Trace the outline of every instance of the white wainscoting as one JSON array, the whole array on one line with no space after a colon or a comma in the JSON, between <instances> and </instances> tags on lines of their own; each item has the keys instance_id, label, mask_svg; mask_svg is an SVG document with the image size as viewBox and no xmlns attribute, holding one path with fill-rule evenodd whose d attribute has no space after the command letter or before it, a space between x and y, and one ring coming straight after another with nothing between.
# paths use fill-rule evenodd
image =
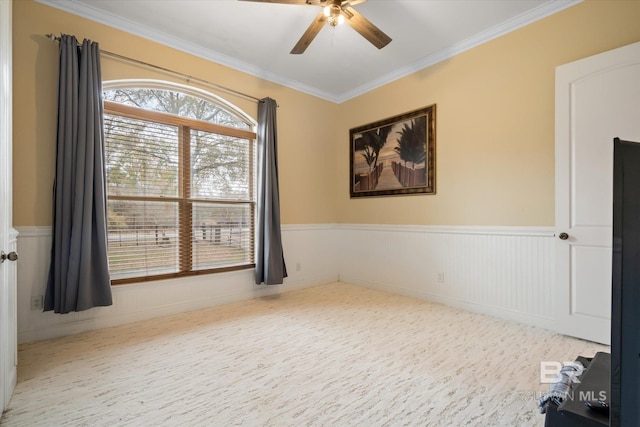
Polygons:
<instances>
[{"instance_id":1,"label":"white wainscoting","mask_svg":"<svg viewBox=\"0 0 640 427\"><path fill-rule=\"evenodd\" d=\"M289 276L283 285L271 286L255 286L253 270L248 270L136 284L113 286L114 305L107 307L100 307L77 313L58 314L31 309L32 298L42 296L45 292L49 266L51 242L51 227L19 227L18 250L20 257L18 264L18 339L20 343L40 340L181 312L277 293L318 284L338 281L337 258L335 253L336 235L336 226L332 224L315 225L283 225L283 243Z\"/></svg>"},{"instance_id":2,"label":"white wainscoting","mask_svg":"<svg viewBox=\"0 0 640 427\"><path fill-rule=\"evenodd\" d=\"M337 228L339 256L338 269L341 281L420 298L546 328L553 329L555 260L554 229L545 227L454 227L339 224Z\"/></svg>"},{"instance_id":3,"label":"white wainscoting","mask_svg":"<svg viewBox=\"0 0 640 427\"><path fill-rule=\"evenodd\" d=\"M44 294L48 272L51 236L49 227L19 227L18 247L20 258L18 265L18 342L39 340L241 300L339 280L343 282L370 287L424 299L546 328L553 329L554 298L554 229L545 227L462 227L326 224L312 225L283 225L283 240L289 276L283 286L254 286L252 271L242 271L113 287L115 305L62 315L31 310L31 298Z\"/></svg>"}]
</instances>

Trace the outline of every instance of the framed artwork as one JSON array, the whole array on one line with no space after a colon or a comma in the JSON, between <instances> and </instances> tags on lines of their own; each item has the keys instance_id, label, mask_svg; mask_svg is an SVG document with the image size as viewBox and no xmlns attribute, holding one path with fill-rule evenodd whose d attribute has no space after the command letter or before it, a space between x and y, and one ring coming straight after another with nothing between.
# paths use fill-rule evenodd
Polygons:
<instances>
[{"instance_id":1,"label":"framed artwork","mask_svg":"<svg viewBox=\"0 0 640 427\"><path fill-rule=\"evenodd\" d=\"M350 197L360 197L414 194L435 194L435 116L436 108L435 104L430 106L372 123L350 129Z\"/></svg>"}]
</instances>

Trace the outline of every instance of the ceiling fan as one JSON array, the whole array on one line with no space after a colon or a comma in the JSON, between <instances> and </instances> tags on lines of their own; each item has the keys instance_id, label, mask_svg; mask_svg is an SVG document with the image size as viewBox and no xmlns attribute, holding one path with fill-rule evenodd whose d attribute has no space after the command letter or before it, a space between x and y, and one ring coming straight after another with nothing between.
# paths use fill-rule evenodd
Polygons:
<instances>
[{"instance_id":1,"label":"ceiling fan","mask_svg":"<svg viewBox=\"0 0 640 427\"><path fill-rule=\"evenodd\" d=\"M299 5L321 6L323 9L317 16L294 47L290 53L293 54L300 54L304 52L327 21L330 26L334 27L343 21L347 23L356 31L375 46L380 49L390 43L392 39L355 10L352 6L362 3L367 0L239 0L267 3L275 3Z\"/></svg>"}]
</instances>

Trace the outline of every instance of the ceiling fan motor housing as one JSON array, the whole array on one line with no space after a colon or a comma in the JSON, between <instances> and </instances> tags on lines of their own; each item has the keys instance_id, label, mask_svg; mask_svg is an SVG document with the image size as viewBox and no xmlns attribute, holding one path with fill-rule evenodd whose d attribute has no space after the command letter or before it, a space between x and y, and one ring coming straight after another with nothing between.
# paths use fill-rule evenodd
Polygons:
<instances>
[{"instance_id":1,"label":"ceiling fan motor housing","mask_svg":"<svg viewBox=\"0 0 640 427\"><path fill-rule=\"evenodd\" d=\"M290 54L300 54L304 52L324 25L326 23L333 27L337 26L340 22L345 22L357 32L371 43L377 48L380 49L390 43L392 39L381 30L356 11L353 6L364 2L367 0L239 0L244 1L267 3L277 3L298 5L319 6L323 7L323 11L319 13L311 24L291 51Z\"/></svg>"},{"instance_id":2,"label":"ceiling fan motor housing","mask_svg":"<svg viewBox=\"0 0 640 427\"><path fill-rule=\"evenodd\" d=\"M339 18L341 15L342 10L341 5L341 0L331 0L327 6L325 7L324 12L325 16L327 16L329 25L333 27L339 24Z\"/></svg>"}]
</instances>

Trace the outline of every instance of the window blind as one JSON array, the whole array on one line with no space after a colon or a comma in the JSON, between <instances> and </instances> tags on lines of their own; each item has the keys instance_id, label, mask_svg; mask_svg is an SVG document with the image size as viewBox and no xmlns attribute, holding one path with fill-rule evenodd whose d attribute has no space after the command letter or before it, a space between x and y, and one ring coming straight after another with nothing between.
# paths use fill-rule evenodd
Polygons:
<instances>
[{"instance_id":1,"label":"window blind","mask_svg":"<svg viewBox=\"0 0 640 427\"><path fill-rule=\"evenodd\" d=\"M121 114L113 103L109 103L105 115L105 150L108 196L108 230L109 262L112 281L137 281L167 275L171 276L252 266L254 257L255 139L214 132L194 121L176 120L174 115L145 115L143 110L137 118L129 106Z\"/></svg>"}]
</instances>

